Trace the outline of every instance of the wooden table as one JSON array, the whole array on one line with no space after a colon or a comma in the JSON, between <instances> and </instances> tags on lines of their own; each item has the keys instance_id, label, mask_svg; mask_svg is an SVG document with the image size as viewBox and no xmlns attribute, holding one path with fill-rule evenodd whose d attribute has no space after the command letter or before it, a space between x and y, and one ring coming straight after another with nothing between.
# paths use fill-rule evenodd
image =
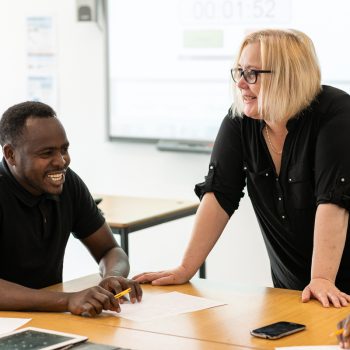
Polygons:
<instances>
[{"instance_id":1,"label":"wooden table","mask_svg":"<svg viewBox=\"0 0 350 350\"><path fill-rule=\"evenodd\" d=\"M121 235L121 246L126 253L129 254L129 246L128 235L133 232L167 222L185 217L196 213L199 203L195 202L171 199L146 198L122 196L100 195L94 195L95 198L102 198L102 201L98 205L104 214L107 222L111 228L113 233ZM199 276L202 278L206 278L205 263L200 267Z\"/></svg>"},{"instance_id":2,"label":"wooden table","mask_svg":"<svg viewBox=\"0 0 350 350\"><path fill-rule=\"evenodd\" d=\"M115 326L111 326L102 322L96 322L97 319L90 319L66 314L31 312L0 312L0 317L10 317L31 318L31 320L22 327L37 327L87 336L89 342L99 343L112 345L129 349L142 350L155 350L159 349L174 350L184 349L193 350L230 350L234 349L241 350L247 350L246 348L233 346L227 344L215 343L189 338L185 338L163 334L136 330Z\"/></svg>"},{"instance_id":3,"label":"wooden table","mask_svg":"<svg viewBox=\"0 0 350 350\"><path fill-rule=\"evenodd\" d=\"M260 349L271 349L282 346L313 345L325 345L336 344L336 338L328 335L335 330L337 322L348 315L350 311L347 307L339 309L333 308L322 308L318 302L300 303L301 292L297 291L259 287L242 287L229 284L219 284L197 278L193 282L178 286L157 287L143 284L144 296L172 291L177 291L189 294L226 302L226 305L204 310L146 322L136 322L105 314L95 318L80 318L76 316L59 314L55 317L63 323L60 327L68 327L70 322L79 322L84 319L84 327L90 331L92 340L102 342L103 338L98 338L94 333L94 328L106 326L118 332L129 330L140 333L140 339L145 336L145 343L132 345L136 349L147 348L147 339L154 337L149 344L160 339L161 335L173 337L177 340L182 341L189 340L202 342L188 342L189 347L178 347L178 349L206 349L206 345L211 349L223 349L227 346L237 349L243 348ZM307 330L277 340L268 340L252 337L249 332L252 329L278 321L289 321L306 324ZM99 281L99 275L92 275L51 287L52 290L69 291L79 290L95 284ZM22 313L6 313L10 316L16 314L22 318ZM44 319L53 315L44 314ZM107 340L114 340L107 334ZM55 327L54 321L49 325Z\"/></svg>"}]
</instances>

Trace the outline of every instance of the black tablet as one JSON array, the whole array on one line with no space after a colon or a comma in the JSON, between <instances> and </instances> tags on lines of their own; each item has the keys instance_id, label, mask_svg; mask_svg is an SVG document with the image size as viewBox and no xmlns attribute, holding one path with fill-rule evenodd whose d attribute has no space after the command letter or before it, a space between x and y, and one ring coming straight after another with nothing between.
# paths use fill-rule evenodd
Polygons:
<instances>
[{"instance_id":1,"label":"black tablet","mask_svg":"<svg viewBox=\"0 0 350 350\"><path fill-rule=\"evenodd\" d=\"M60 348L85 341L87 340L87 337L78 335L37 328L31 327L27 327L12 332L0 335L0 350L18 349L25 350L47 350Z\"/></svg>"}]
</instances>

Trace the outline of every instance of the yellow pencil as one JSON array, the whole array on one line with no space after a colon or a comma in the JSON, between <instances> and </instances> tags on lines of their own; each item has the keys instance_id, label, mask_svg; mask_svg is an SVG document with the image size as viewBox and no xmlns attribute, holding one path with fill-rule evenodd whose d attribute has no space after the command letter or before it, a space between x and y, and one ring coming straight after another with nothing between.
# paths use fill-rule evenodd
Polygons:
<instances>
[{"instance_id":1,"label":"yellow pencil","mask_svg":"<svg viewBox=\"0 0 350 350\"><path fill-rule=\"evenodd\" d=\"M115 295L114 298L118 299L119 298L127 294L131 291L131 288L129 288Z\"/></svg>"},{"instance_id":2,"label":"yellow pencil","mask_svg":"<svg viewBox=\"0 0 350 350\"><path fill-rule=\"evenodd\" d=\"M343 330L345 329L342 328L338 329L338 330L331 333L330 336L335 336L340 335L345 331Z\"/></svg>"}]
</instances>

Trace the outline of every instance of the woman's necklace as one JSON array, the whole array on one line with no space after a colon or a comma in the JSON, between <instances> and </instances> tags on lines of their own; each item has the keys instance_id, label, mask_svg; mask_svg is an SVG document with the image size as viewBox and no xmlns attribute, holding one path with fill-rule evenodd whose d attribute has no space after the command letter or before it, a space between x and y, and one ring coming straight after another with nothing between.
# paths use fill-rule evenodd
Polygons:
<instances>
[{"instance_id":1,"label":"woman's necklace","mask_svg":"<svg viewBox=\"0 0 350 350\"><path fill-rule=\"evenodd\" d=\"M280 151L279 151L273 146L270 138L268 129L268 125L266 123L265 127L267 139L269 144L272 151L277 154L280 155L282 154L282 150Z\"/></svg>"}]
</instances>

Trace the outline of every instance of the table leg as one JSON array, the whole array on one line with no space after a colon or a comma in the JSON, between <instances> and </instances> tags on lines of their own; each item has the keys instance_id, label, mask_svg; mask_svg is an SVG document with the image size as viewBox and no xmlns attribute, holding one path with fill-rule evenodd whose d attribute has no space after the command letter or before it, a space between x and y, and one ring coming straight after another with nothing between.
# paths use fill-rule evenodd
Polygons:
<instances>
[{"instance_id":1,"label":"table leg","mask_svg":"<svg viewBox=\"0 0 350 350\"><path fill-rule=\"evenodd\" d=\"M129 251L128 234L129 233L128 229L112 229L112 232L115 234L119 234L121 238L121 247L127 255L129 255Z\"/></svg>"},{"instance_id":2,"label":"table leg","mask_svg":"<svg viewBox=\"0 0 350 350\"><path fill-rule=\"evenodd\" d=\"M127 255L129 255L129 251L128 234L128 230L126 229L112 229L113 233L118 234L120 235L121 239L121 246L124 251ZM199 270L199 277L205 279L206 277L206 268L205 261L201 266Z\"/></svg>"},{"instance_id":3,"label":"table leg","mask_svg":"<svg viewBox=\"0 0 350 350\"><path fill-rule=\"evenodd\" d=\"M205 279L206 277L206 267L205 263L206 265L205 261L204 261L199 270L199 277Z\"/></svg>"}]
</instances>

